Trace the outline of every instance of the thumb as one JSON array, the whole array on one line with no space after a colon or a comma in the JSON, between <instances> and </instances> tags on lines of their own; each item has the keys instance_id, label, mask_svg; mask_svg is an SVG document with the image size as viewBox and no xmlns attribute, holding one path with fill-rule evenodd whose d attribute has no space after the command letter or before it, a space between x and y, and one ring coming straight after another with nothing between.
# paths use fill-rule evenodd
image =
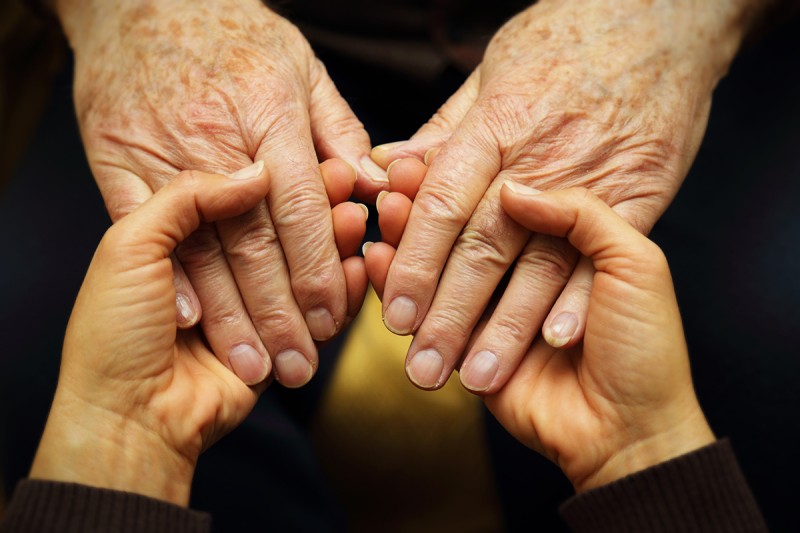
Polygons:
<instances>
[{"instance_id":1,"label":"thumb","mask_svg":"<svg viewBox=\"0 0 800 533\"><path fill-rule=\"evenodd\" d=\"M126 269L145 265L169 257L177 245L198 228L201 222L211 222L240 215L254 207L263 200L269 189L269 179L262 160L229 176L216 175L193 171L183 171L138 208L114 225L107 233L106 238L111 246L128 255Z\"/></svg>"},{"instance_id":2,"label":"thumb","mask_svg":"<svg viewBox=\"0 0 800 533\"><path fill-rule=\"evenodd\" d=\"M516 221L532 231L567 238L572 245L585 256L591 258L597 271L609 273L616 278L636 284L640 281L644 272L661 271L666 262L658 246L644 236L589 190L581 188L544 192L516 183L506 181L501 190L501 201L504 209Z\"/></svg>"},{"instance_id":3,"label":"thumb","mask_svg":"<svg viewBox=\"0 0 800 533\"><path fill-rule=\"evenodd\" d=\"M318 59L312 67L309 115L312 137L320 160L339 158L344 160L356 169L358 175L354 192L355 196L372 202L380 191L388 189L389 184L386 172L375 163L369 156L371 141L363 125L357 118L332 81L322 63Z\"/></svg>"},{"instance_id":4,"label":"thumb","mask_svg":"<svg viewBox=\"0 0 800 533\"><path fill-rule=\"evenodd\" d=\"M381 145L374 148L371 153L372 159L381 167L386 169L395 160L412 157L429 164L426 155L429 151L439 147L447 141L472 107L478 97L480 86L480 67L478 67L463 84L431 118L428 122L421 127L408 141L402 141Z\"/></svg>"}]
</instances>

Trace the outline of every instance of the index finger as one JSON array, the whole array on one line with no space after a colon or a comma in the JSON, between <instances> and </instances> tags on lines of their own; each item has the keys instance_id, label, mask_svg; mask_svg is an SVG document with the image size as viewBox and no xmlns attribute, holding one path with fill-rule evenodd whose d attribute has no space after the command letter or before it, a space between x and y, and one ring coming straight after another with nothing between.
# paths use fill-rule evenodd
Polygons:
<instances>
[{"instance_id":1,"label":"index finger","mask_svg":"<svg viewBox=\"0 0 800 533\"><path fill-rule=\"evenodd\" d=\"M389 272L384 294L384 324L394 333L404 335L416 330L424 318L431 304L442 272L453 245L489 186L499 172L501 163L499 149L484 127L470 123L480 119L476 116L466 118L463 128L459 128L434 160L416 196L406 228Z\"/></svg>"}]
</instances>

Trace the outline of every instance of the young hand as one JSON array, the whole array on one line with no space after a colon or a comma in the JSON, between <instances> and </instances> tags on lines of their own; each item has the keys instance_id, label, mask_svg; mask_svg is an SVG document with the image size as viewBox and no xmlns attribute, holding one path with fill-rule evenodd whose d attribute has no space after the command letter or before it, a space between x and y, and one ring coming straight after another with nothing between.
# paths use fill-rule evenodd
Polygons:
<instances>
[{"instance_id":1,"label":"young hand","mask_svg":"<svg viewBox=\"0 0 800 533\"><path fill-rule=\"evenodd\" d=\"M198 329L177 330L171 252L203 222L212 222L236 216L252 208L267 195L269 181L262 162L227 177L188 171L180 174L140 207L111 227L101 241L75 304L66 335L59 383L49 418L30 475L35 478L72 482L142 494L186 505L196 460L202 451L241 422L252 409L260 393L266 388L271 366L268 354L241 347L233 351L227 367L213 354ZM347 314L354 317L366 289L366 276L361 258L344 260L350 306ZM344 255L363 235L349 226L338 230L340 254ZM365 217L358 205L342 204L333 226L360 216L362 229ZM325 182L335 196L337 179ZM248 376L252 387L242 382L241 375Z\"/></svg>"}]
</instances>

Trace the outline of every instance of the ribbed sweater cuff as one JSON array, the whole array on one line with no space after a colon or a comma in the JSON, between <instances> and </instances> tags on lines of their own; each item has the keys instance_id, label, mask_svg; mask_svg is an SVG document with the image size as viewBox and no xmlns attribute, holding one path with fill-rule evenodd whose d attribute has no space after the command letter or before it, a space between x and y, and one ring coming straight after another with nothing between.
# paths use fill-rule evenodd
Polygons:
<instances>
[{"instance_id":1,"label":"ribbed sweater cuff","mask_svg":"<svg viewBox=\"0 0 800 533\"><path fill-rule=\"evenodd\" d=\"M638 532L683 531L758 532L767 531L767 527L741 470L728 440L724 440L626 477L617 481L575 496L566 502L561 508L562 517L575 532L591 531L596 533L634 531Z\"/></svg>"},{"instance_id":2,"label":"ribbed sweater cuff","mask_svg":"<svg viewBox=\"0 0 800 533\"><path fill-rule=\"evenodd\" d=\"M189 510L163 501L136 494L91 487L77 484L25 479L19 482L0 526L1 532L67 532L172 533L205 533L210 531L211 517L207 514Z\"/></svg>"}]
</instances>

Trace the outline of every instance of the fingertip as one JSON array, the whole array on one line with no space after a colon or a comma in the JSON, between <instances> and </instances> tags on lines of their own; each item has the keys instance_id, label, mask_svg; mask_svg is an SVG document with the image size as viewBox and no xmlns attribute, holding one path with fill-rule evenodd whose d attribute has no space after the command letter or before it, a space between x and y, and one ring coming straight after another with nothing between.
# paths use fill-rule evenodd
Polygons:
<instances>
[{"instance_id":1,"label":"fingertip","mask_svg":"<svg viewBox=\"0 0 800 533\"><path fill-rule=\"evenodd\" d=\"M389 269L396 252L395 248L383 242L367 243L369 246L365 245L364 254L365 268L369 279L379 298L382 298Z\"/></svg>"},{"instance_id":2,"label":"fingertip","mask_svg":"<svg viewBox=\"0 0 800 533\"><path fill-rule=\"evenodd\" d=\"M357 171L351 164L342 159L336 158L332 158L321 163L319 168L331 206L335 206L344 202L352 195L357 178Z\"/></svg>"},{"instance_id":3,"label":"fingertip","mask_svg":"<svg viewBox=\"0 0 800 533\"><path fill-rule=\"evenodd\" d=\"M379 166L388 171L388 168L393 161L397 159L394 154L395 154L396 150L403 146L408 141L398 141L375 146L370 152L370 158Z\"/></svg>"},{"instance_id":4,"label":"fingertip","mask_svg":"<svg viewBox=\"0 0 800 533\"><path fill-rule=\"evenodd\" d=\"M387 171L391 191L401 193L412 200L414 199L427 173L428 168L425 163L414 158L405 158L393 161Z\"/></svg>"}]
</instances>

